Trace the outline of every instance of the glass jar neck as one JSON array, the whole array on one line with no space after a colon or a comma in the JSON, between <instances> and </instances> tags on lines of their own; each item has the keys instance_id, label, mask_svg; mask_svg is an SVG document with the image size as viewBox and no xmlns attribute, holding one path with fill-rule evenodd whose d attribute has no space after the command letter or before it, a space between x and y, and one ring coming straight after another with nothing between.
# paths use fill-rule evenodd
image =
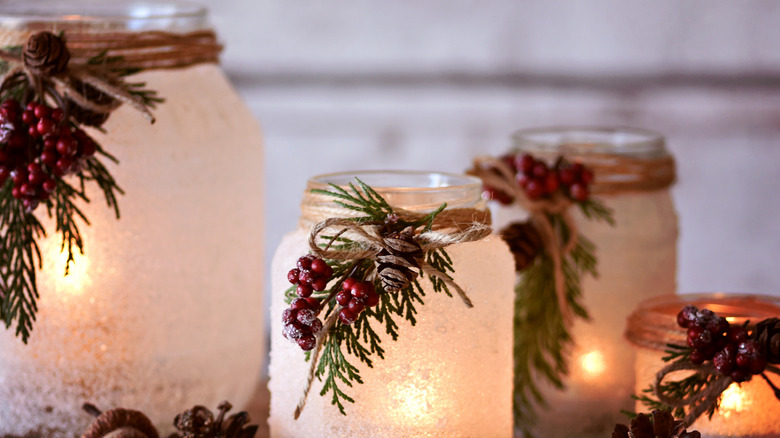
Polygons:
<instances>
[{"instance_id":1,"label":"glass jar neck","mask_svg":"<svg viewBox=\"0 0 780 438\"><path fill-rule=\"evenodd\" d=\"M356 178L368 185L383 197L393 208L423 213L434 211L446 202L448 208L465 208L485 211L487 202L481 197L482 185L478 178L462 175L432 172L400 171L360 171L338 173L315 176L308 181L301 206L301 224L307 226L332 217L350 217L361 216L359 212L340 207L333 202L336 198L315 193L311 190L333 190L331 184L350 191L349 183L357 187Z\"/></svg>"},{"instance_id":2,"label":"glass jar neck","mask_svg":"<svg viewBox=\"0 0 780 438\"><path fill-rule=\"evenodd\" d=\"M668 155L663 136L655 132L633 128L597 127L553 127L549 128L536 128L518 131L513 136L514 146L521 151L536 155L541 154L549 154L571 156L585 156L599 154L615 155L636 158L656 158Z\"/></svg>"}]
</instances>

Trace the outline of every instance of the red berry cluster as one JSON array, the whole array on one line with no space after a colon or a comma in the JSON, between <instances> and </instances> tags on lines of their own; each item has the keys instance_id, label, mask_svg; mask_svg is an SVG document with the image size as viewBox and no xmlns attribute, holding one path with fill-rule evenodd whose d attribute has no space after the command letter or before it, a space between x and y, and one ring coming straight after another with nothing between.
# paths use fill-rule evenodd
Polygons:
<instances>
[{"instance_id":1,"label":"red berry cluster","mask_svg":"<svg viewBox=\"0 0 780 438\"><path fill-rule=\"evenodd\" d=\"M691 362L695 364L701 364L707 360L712 360L715 368L720 374L729 376L736 382L743 382L750 379L754 375L762 373L767 365L766 355L756 340L750 338L746 328L739 326L733 326L724 318L707 309L700 310L694 306L689 306L682 308L677 317L678 325L687 329L687 343L693 350L690 355Z\"/></svg>"},{"instance_id":2,"label":"red berry cluster","mask_svg":"<svg viewBox=\"0 0 780 438\"><path fill-rule=\"evenodd\" d=\"M297 262L297 267L290 270L287 276L289 282L297 286L296 292L299 297L306 298L312 295L313 291L324 291L333 274L333 270L323 259L310 255L306 255L299 258Z\"/></svg>"},{"instance_id":3,"label":"red berry cluster","mask_svg":"<svg viewBox=\"0 0 780 438\"><path fill-rule=\"evenodd\" d=\"M286 339L298 344L305 351L312 350L316 344L315 334L321 330L323 325L321 320L316 317L320 309L318 299L311 298L298 298L293 301L290 308L284 310L282 316L282 320L284 324L283 335Z\"/></svg>"},{"instance_id":4,"label":"red berry cluster","mask_svg":"<svg viewBox=\"0 0 780 438\"><path fill-rule=\"evenodd\" d=\"M80 172L83 160L95 154L98 145L84 131L73 127L65 118L64 112L59 108L52 108L43 103L30 102L23 111L19 102L13 99L8 99L0 103L0 187L10 177L13 181L12 196L21 200L28 211L34 210L40 202L48 199L55 190L58 179L68 174Z\"/></svg>"},{"instance_id":5,"label":"red berry cluster","mask_svg":"<svg viewBox=\"0 0 780 438\"><path fill-rule=\"evenodd\" d=\"M560 158L553 167L549 167L544 161L538 160L529 154L521 155L507 155L500 157L515 173L516 181L524 190L529 199L536 200L551 196L560 190L567 196L576 201L586 201L589 197L589 186L592 182L594 176L591 170L579 163L570 163ZM485 186L485 195L506 205L513 202L512 196L494 188Z\"/></svg>"},{"instance_id":6,"label":"red berry cluster","mask_svg":"<svg viewBox=\"0 0 780 438\"><path fill-rule=\"evenodd\" d=\"M367 307L375 307L379 302L380 298L373 283L369 281L361 281L351 277L344 280L342 284L342 290L336 296L336 300L343 308L340 310L339 317L340 322L348 325L354 323L360 313Z\"/></svg>"}]
</instances>

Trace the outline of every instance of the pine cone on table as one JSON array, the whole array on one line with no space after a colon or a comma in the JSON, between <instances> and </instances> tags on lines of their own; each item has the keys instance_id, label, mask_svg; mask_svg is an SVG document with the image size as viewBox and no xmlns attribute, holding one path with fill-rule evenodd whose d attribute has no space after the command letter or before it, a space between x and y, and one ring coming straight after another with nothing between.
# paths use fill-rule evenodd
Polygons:
<instances>
[{"instance_id":1,"label":"pine cone on table","mask_svg":"<svg viewBox=\"0 0 780 438\"><path fill-rule=\"evenodd\" d=\"M211 411L203 406L196 406L181 413L175 417L174 425L179 432L172 434L167 438L253 438L259 429L257 425L245 426L250 420L247 412L240 412L224 419L225 415L233 406L225 400L218 406L219 412L215 420Z\"/></svg>"},{"instance_id":2,"label":"pine cone on table","mask_svg":"<svg viewBox=\"0 0 780 438\"><path fill-rule=\"evenodd\" d=\"M613 438L701 438L701 434L697 431L686 432L687 425L684 421L678 420L674 420L673 416L667 411L655 410L652 413L652 422L649 416L644 414L640 414L631 421L630 426L619 424L615 426L615 429L611 436Z\"/></svg>"},{"instance_id":3,"label":"pine cone on table","mask_svg":"<svg viewBox=\"0 0 780 438\"><path fill-rule=\"evenodd\" d=\"M756 339L759 345L763 350L766 355L768 362L774 364L780 364L780 318L770 318L758 323L756 327Z\"/></svg>"},{"instance_id":4,"label":"pine cone on table","mask_svg":"<svg viewBox=\"0 0 780 438\"><path fill-rule=\"evenodd\" d=\"M510 250L514 256L516 268L516 272L520 272L531 264L542 249L543 245L540 235L533 225L529 222L520 223L516 222L507 226L500 231L501 238L509 245Z\"/></svg>"},{"instance_id":5,"label":"pine cone on table","mask_svg":"<svg viewBox=\"0 0 780 438\"><path fill-rule=\"evenodd\" d=\"M413 269L420 270L423 254L421 246L414 238L414 230L411 226L399 232L392 232L382 237L385 247L376 257L377 272L384 290L388 292L396 292L402 290L419 275Z\"/></svg>"}]
</instances>

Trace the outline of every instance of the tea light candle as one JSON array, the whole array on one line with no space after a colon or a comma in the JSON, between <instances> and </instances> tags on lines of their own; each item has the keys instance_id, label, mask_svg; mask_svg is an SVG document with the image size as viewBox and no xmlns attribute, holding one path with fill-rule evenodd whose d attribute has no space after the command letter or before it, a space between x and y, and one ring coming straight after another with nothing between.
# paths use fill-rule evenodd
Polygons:
<instances>
[{"instance_id":1,"label":"tea light candle","mask_svg":"<svg viewBox=\"0 0 780 438\"><path fill-rule=\"evenodd\" d=\"M676 316L682 307L690 305L711 310L724 317L732 324L742 325L748 319L752 324L764 319L780 315L780 297L716 293L712 294L670 295L653 298L642 302L629 318L626 336L636 346L637 352L635 367L637 385L635 390L638 395L654 382L656 373L667 364L662 360L667 342L686 346L686 332L676 324ZM739 384L733 383L722 393L720 407L710 420L703 414L688 430L698 430L706 438L740 437L745 438L764 438L780 436L780 401L761 376L754 376L750 381ZM638 401L635 408L638 413L648 411L647 407ZM685 377L684 373L680 372L678 377ZM772 373L769 378L777 378Z\"/></svg>"},{"instance_id":2,"label":"tea light candle","mask_svg":"<svg viewBox=\"0 0 780 438\"><path fill-rule=\"evenodd\" d=\"M332 404L330 395L320 396L322 382L315 381L300 418L294 421L293 414L304 389L309 365L299 347L283 338L281 315L286 306L283 293L289 286L286 275L298 257L307 252L309 231L314 223L334 216L334 208L329 204L312 215L304 215L297 229L284 237L272 263L272 328L270 373L271 409L269 422L272 437L334 436L343 437L512 437L512 331L514 262L506 244L495 235L479 241L454 245L446 248L453 261L455 281L466 290L475 307L469 309L457 298L434 292L427 278L419 281L425 292L424 305L417 305L416 326L397 316L399 337L396 342L382 330L377 330L385 353L384 360L375 357L373 368L367 367L352 355L346 355L350 363L358 367L364 383L342 388L356 403L345 403L346 417ZM329 182L343 186L356 176L374 188L395 208L427 212L447 201L448 207L484 209L480 180L465 176L412 172L323 175L312 179L304 196L304 205L311 205L310 188L326 189ZM337 211L339 215L348 216L350 211Z\"/></svg>"}]
</instances>

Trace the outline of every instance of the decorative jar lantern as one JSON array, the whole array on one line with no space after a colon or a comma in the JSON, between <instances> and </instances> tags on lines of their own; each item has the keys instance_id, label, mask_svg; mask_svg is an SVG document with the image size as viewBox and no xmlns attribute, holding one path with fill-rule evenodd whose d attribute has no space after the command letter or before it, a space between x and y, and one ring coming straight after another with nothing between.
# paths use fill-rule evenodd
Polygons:
<instances>
[{"instance_id":1,"label":"decorative jar lantern","mask_svg":"<svg viewBox=\"0 0 780 438\"><path fill-rule=\"evenodd\" d=\"M634 387L634 374L624 365L633 361L633 351L616 329L639 301L660 292L675 292L677 221L669 190L674 178L674 163L660 135L645 130L613 128L539 128L516 132L513 153L499 158L478 156L470 173L482 177L488 195L506 206L494 209L496 227L513 250L519 275L517 290L515 331L515 417L518 429L542 436L570 437L605 436L612 430ZM538 402L545 401L549 409L541 409Z\"/></svg>"},{"instance_id":2,"label":"decorative jar lantern","mask_svg":"<svg viewBox=\"0 0 780 438\"><path fill-rule=\"evenodd\" d=\"M771 296L715 293L658 296L641 302L627 320L626 337L636 348L636 394L653 399L660 400L653 388L657 385L701 377L709 383L675 394L665 393L676 413L685 415L690 428L698 430L704 438L724 438L728 437L765 438L780 436L780 392L777 388L780 375L780 309L780 298ZM693 318L711 320L724 317L728 324L721 341L714 335L711 340L724 350L733 342L734 363L728 364L718 352L694 364L693 350L689 357L678 355L689 347L690 329L679 326L687 306L694 306L696 312L689 311ZM742 369L753 365L740 359L741 350L749 348L750 339L755 340L763 357L760 368L744 374ZM648 411L648 407L641 400L636 403L636 412ZM742 340L737 333L743 325L746 329ZM712 406L717 406L711 418L708 413Z\"/></svg>"},{"instance_id":3,"label":"decorative jar lantern","mask_svg":"<svg viewBox=\"0 0 780 438\"><path fill-rule=\"evenodd\" d=\"M477 436L508 437L512 435L511 397L513 262L506 245L485 226L490 222L478 179L464 176L416 172L360 172L318 176L310 180L302 203L302 214L297 229L284 237L272 263L272 331L270 369L271 412L269 423L273 437L326 436L353 437L464 437Z\"/></svg>"},{"instance_id":4,"label":"decorative jar lantern","mask_svg":"<svg viewBox=\"0 0 780 438\"><path fill-rule=\"evenodd\" d=\"M71 437L81 432L91 419L80 409L86 401L104 408L126 406L148 412L163 433L170 431L173 415L194 404L213 406L226 398L239 406L248 401L258 379L264 347L262 299L262 144L259 128L217 65L220 46L208 25L204 8L186 3L78 3L2 5L0 10L3 47L23 46L23 57L11 49L2 56L17 73L4 86L3 99L21 101L25 114L9 126L31 126L21 135L30 152L42 155L30 161L30 182L17 201L4 197L4 214L17 211L25 224L40 220L47 236L36 237L43 265L35 277L16 271L10 259L3 262L0 297L8 330L0 331L0 436ZM43 54L60 64L48 70L34 66L31 54L43 37L57 45ZM82 183L90 204L77 196L72 199L83 215L60 209L69 186L77 191ZM29 186L40 170L57 187L50 195ZM54 228L71 219L78 227L78 239L61 246L65 231ZM0 146L9 162L25 158L5 139ZM20 167L11 179L2 178L3 197L15 191ZM72 134L80 146L72 152L49 138L70 139ZM17 233L5 223L1 228L6 244ZM99 173L90 154L105 162L105 173ZM8 279L28 281L21 293ZM33 313L37 302L37 314L19 314L14 302ZM110 205L118 204L120 215L104 205L104 192ZM103 151L116 157L118 164L111 163ZM157 119L151 126L142 113ZM60 131L48 130L52 120ZM37 284L37 300L30 291Z\"/></svg>"}]
</instances>

